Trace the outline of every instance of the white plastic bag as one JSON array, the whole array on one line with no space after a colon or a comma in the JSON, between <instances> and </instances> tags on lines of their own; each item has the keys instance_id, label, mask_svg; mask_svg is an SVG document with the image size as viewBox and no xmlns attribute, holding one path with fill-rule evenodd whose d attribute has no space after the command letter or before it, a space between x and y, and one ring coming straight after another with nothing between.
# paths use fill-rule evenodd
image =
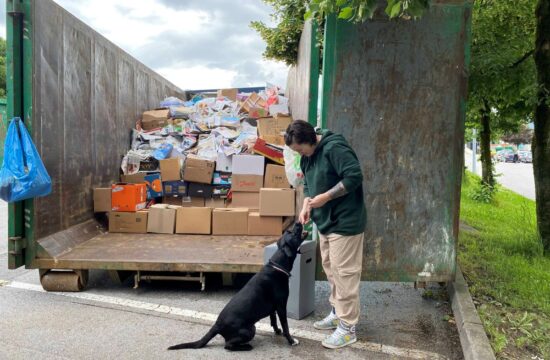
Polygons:
<instances>
[{"instance_id":1,"label":"white plastic bag","mask_svg":"<svg viewBox=\"0 0 550 360\"><path fill-rule=\"evenodd\" d=\"M289 182L293 187L297 187L304 184L304 176L301 170L300 166L300 162L301 156L296 152L291 149L285 145L283 151L284 160L285 164L285 170L287 178Z\"/></svg>"}]
</instances>

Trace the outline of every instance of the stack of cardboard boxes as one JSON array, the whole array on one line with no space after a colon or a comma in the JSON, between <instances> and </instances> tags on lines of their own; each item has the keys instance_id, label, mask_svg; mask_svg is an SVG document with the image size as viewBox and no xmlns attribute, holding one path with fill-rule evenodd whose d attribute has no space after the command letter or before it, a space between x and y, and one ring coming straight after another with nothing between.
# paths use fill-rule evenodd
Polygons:
<instances>
[{"instance_id":1,"label":"stack of cardboard boxes","mask_svg":"<svg viewBox=\"0 0 550 360\"><path fill-rule=\"evenodd\" d=\"M231 164L221 162L224 170L231 169L232 173L215 171L218 167L215 162L193 156L188 157L182 170L180 159L160 160L160 173L150 172L121 176L122 183L113 184L111 188L98 188L94 190L94 208L96 212L109 212L109 232L117 232L175 234L252 235L280 235L291 222L295 213L295 191L291 189L286 177L284 166L266 163L264 156L254 155L234 155Z\"/></svg>"}]
</instances>

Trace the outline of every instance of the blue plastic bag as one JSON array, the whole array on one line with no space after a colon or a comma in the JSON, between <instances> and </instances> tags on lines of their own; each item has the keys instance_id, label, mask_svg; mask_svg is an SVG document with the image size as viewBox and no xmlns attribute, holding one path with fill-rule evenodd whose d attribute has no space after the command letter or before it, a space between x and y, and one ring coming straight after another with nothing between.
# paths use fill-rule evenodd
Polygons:
<instances>
[{"instance_id":1,"label":"blue plastic bag","mask_svg":"<svg viewBox=\"0 0 550 360\"><path fill-rule=\"evenodd\" d=\"M46 170L41 159L23 122L18 118L14 118L10 123L5 141L4 157L2 166L0 169L0 198L8 202L14 202L47 195L51 193L51 179Z\"/></svg>"},{"instance_id":2,"label":"blue plastic bag","mask_svg":"<svg viewBox=\"0 0 550 360\"><path fill-rule=\"evenodd\" d=\"M173 148L173 145L172 145L168 143L164 143L159 146L152 154L155 159L159 160L163 160L169 158Z\"/></svg>"}]
</instances>

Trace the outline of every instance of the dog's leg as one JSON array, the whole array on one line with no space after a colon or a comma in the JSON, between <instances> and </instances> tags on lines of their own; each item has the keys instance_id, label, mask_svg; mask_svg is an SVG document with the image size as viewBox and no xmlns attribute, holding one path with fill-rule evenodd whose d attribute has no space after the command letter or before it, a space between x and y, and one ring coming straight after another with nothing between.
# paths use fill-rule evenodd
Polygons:
<instances>
[{"instance_id":1,"label":"dog's leg","mask_svg":"<svg viewBox=\"0 0 550 360\"><path fill-rule=\"evenodd\" d=\"M282 304L282 305L277 307L277 313L282 327L283 333L289 344L290 345L294 346L299 344L299 340L292 338L290 334L288 325L286 308L286 304Z\"/></svg>"},{"instance_id":2,"label":"dog's leg","mask_svg":"<svg viewBox=\"0 0 550 360\"><path fill-rule=\"evenodd\" d=\"M253 349L252 345L247 343L254 338L255 334L255 325L250 328L245 328L239 329L236 335L230 339L226 339L225 349L231 351L249 351Z\"/></svg>"},{"instance_id":3,"label":"dog's leg","mask_svg":"<svg viewBox=\"0 0 550 360\"><path fill-rule=\"evenodd\" d=\"M273 327L275 334L280 335L282 334L281 330L279 329L277 325L276 313L274 310L270 315L271 326Z\"/></svg>"}]
</instances>

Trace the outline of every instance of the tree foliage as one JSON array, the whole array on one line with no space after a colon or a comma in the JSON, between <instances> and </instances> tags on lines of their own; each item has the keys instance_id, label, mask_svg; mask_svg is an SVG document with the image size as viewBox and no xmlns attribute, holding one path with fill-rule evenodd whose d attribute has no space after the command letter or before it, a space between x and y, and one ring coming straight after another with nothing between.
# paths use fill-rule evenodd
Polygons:
<instances>
[{"instance_id":1,"label":"tree foliage","mask_svg":"<svg viewBox=\"0 0 550 360\"><path fill-rule=\"evenodd\" d=\"M472 25L471 60L470 71L467 122L468 127L479 127L479 117L486 103L489 107L493 137L520 130L521 125L532 120L535 106L537 89L535 65L532 57L534 46L536 20L534 16L536 0L475 0L473 6Z\"/></svg>"},{"instance_id":2,"label":"tree foliage","mask_svg":"<svg viewBox=\"0 0 550 360\"><path fill-rule=\"evenodd\" d=\"M356 23L363 22L372 17L380 4L378 0L310 0L306 14L306 18L313 17L322 18L329 14L338 14L338 18L348 20ZM386 14L391 18L401 17L407 19L414 18L418 18L422 16L425 10L429 9L430 0L388 0L385 9Z\"/></svg>"},{"instance_id":3,"label":"tree foliage","mask_svg":"<svg viewBox=\"0 0 550 360\"><path fill-rule=\"evenodd\" d=\"M259 33L262 38L266 43L266 49L263 54L264 57L270 59L278 61L282 61L289 65L297 63L299 43L304 23L304 17L306 10L306 2L302 0L262 0L267 4L273 6L274 12L271 16L277 24L275 27L269 27L261 21L255 21L251 22L250 26Z\"/></svg>"}]
</instances>

